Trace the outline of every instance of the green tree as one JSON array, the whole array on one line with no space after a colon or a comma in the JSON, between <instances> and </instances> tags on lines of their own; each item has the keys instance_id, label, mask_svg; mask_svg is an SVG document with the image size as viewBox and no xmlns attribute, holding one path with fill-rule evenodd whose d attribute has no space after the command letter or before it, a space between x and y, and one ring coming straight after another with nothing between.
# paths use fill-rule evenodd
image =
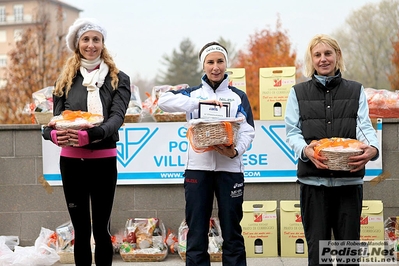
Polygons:
<instances>
[{"instance_id":1,"label":"green tree","mask_svg":"<svg viewBox=\"0 0 399 266\"><path fill-rule=\"evenodd\" d=\"M378 3L370 3L353 12L346 20L345 24L332 34L338 41L342 48L347 70L343 74L346 78L356 80L360 82L366 87L371 87L379 89L388 89L390 86L388 79L389 74L392 73L393 67L391 59L394 51L392 45L392 41L396 39L397 33L399 26L399 1L395 0L384 0Z\"/></svg>"},{"instance_id":2,"label":"green tree","mask_svg":"<svg viewBox=\"0 0 399 266\"><path fill-rule=\"evenodd\" d=\"M180 50L174 49L171 56L165 55L163 56L164 64L167 68L167 72L161 71L161 74L156 77L156 81L157 85L170 85L187 84L193 86L199 84L202 71L199 65L198 54L197 50L189 38L185 38L180 44Z\"/></svg>"}]
</instances>

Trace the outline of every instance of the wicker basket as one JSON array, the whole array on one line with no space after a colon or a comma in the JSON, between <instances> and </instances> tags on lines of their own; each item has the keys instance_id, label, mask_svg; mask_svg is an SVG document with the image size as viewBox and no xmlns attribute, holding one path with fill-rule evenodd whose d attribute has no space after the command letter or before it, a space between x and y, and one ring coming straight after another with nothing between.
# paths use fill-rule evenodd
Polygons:
<instances>
[{"instance_id":1,"label":"wicker basket","mask_svg":"<svg viewBox=\"0 0 399 266\"><path fill-rule=\"evenodd\" d=\"M231 124L233 132L232 139L231 141L228 132L224 123L219 122L215 123L211 122L212 123L199 123L192 126L192 130L193 136L192 143L197 149L205 148L216 145L225 145L225 144L229 145L233 142L235 142L236 136L239 129L239 124L234 122L226 122Z\"/></svg>"},{"instance_id":2,"label":"wicker basket","mask_svg":"<svg viewBox=\"0 0 399 266\"><path fill-rule=\"evenodd\" d=\"M222 253L210 253L210 261L213 262L221 262L222 260ZM186 261L186 253L184 252L179 252L179 254L182 260L185 261Z\"/></svg>"},{"instance_id":3,"label":"wicker basket","mask_svg":"<svg viewBox=\"0 0 399 266\"><path fill-rule=\"evenodd\" d=\"M36 112L34 113L35 119L37 124L43 125L47 125L50 121L53 116L53 113L51 112Z\"/></svg>"},{"instance_id":4,"label":"wicker basket","mask_svg":"<svg viewBox=\"0 0 399 266\"><path fill-rule=\"evenodd\" d=\"M157 262L161 261L165 259L168 253L166 249L165 251L159 253L153 254L144 254L131 252L127 253L124 252L120 252L121 258L122 256L123 261L128 262Z\"/></svg>"},{"instance_id":5,"label":"wicker basket","mask_svg":"<svg viewBox=\"0 0 399 266\"><path fill-rule=\"evenodd\" d=\"M326 148L321 150L320 151L320 155L327 158L328 159L325 163L329 168L329 170L345 171L349 171L353 169L354 167L348 165L349 159L349 157L362 154L364 152L361 150L352 150L354 149L348 150L343 149L341 150L337 150Z\"/></svg>"},{"instance_id":6,"label":"wicker basket","mask_svg":"<svg viewBox=\"0 0 399 266\"><path fill-rule=\"evenodd\" d=\"M163 113L159 113L153 114L153 116L156 122L185 122L186 120L186 113L180 113L182 112L174 113L169 113L165 112Z\"/></svg>"},{"instance_id":7,"label":"wicker basket","mask_svg":"<svg viewBox=\"0 0 399 266\"><path fill-rule=\"evenodd\" d=\"M72 252L59 252L58 254L60 257L60 263L65 264L74 264L74 253Z\"/></svg>"},{"instance_id":8,"label":"wicker basket","mask_svg":"<svg viewBox=\"0 0 399 266\"><path fill-rule=\"evenodd\" d=\"M138 123L140 122L142 117L141 114L126 114L124 119L124 123Z\"/></svg>"}]
</instances>

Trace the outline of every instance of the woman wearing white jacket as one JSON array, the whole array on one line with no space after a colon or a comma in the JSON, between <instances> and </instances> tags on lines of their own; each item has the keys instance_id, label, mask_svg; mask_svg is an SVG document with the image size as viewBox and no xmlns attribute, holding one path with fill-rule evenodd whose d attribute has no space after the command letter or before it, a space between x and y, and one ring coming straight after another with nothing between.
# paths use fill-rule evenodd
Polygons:
<instances>
[{"instance_id":1,"label":"woman wearing white jacket","mask_svg":"<svg viewBox=\"0 0 399 266\"><path fill-rule=\"evenodd\" d=\"M200 85L176 91L168 91L161 96L158 103L160 108L167 112L186 112L187 120L199 118L199 103L211 103L222 107L224 103L229 103L229 117L242 117L236 143L228 147L221 145L214 146L214 150L198 153L190 146L187 159L184 182L186 205L186 221L189 228L187 239L186 266L196 265L211 266L208 251L208 241L209 223L213 207L214 196L216 196L218 207L218 215L220 222L223 240L223 265L240 266L246 265L246 255L240 222L243 215L242 209L244 186L244 168L242 156L252 143L255 133L253 117L251 107L246 94L242 91L229 85L229 80L226 71L228 61L227 50L217 42L212 42L205 45L199 53L199 59L205 73L202 77Z\"/></svg>"}]
</instances>

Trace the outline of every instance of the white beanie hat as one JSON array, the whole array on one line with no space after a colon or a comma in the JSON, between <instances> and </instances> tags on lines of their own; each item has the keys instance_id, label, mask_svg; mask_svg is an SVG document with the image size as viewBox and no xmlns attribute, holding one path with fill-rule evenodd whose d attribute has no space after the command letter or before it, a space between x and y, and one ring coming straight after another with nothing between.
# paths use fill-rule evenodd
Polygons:
<instances>
[{"instance_id":1,"label":"white beanie hat","mask_svg":"<svg viewBox=\"0 0 399 266\"><path fill-rule=\"evenodd\" d=\"M96 31L102 34L105 42L106 36L106 31L95 18L78 18L69 28L69 29L68 33L66 37L66 44L70 51L74 52L76 49L80 38L85 32L90 31Z\"/></svg>"}]
</instances>

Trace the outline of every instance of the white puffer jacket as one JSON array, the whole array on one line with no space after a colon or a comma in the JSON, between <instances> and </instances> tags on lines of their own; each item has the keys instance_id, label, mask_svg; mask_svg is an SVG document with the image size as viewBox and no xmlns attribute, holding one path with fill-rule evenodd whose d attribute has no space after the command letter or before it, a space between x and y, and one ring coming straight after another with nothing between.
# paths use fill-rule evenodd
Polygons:
<instances>
[{"instance_id":1,"label":"white puffer jacket","mask_svg":"<svg viewBox=\"0 0 399 266\"><path fill-rule=\"evenodd\" d=\"M170 91L161 95L158 102L159 107L166 112L186 112L187 116L187 120L198 118L199 102L203 100L214 99L224 102L230 102L230 117L244 117L243 121L240 125L236 146L238 152L238 156L232 159L213 150L200 153L195 152L190 145L187 158L186 169L194 170L215 171L240 172L244 172L244 168L242 156L249 147L255 136L255 131L252 111L246 94L242 91L234 87L228 85L228 75L225 73L225 78L218 88L214 90L206 81L207 79L206 74L202 78L202 84L198 86L184 89L177 91Z\"/></svg>"}]
</instances>

